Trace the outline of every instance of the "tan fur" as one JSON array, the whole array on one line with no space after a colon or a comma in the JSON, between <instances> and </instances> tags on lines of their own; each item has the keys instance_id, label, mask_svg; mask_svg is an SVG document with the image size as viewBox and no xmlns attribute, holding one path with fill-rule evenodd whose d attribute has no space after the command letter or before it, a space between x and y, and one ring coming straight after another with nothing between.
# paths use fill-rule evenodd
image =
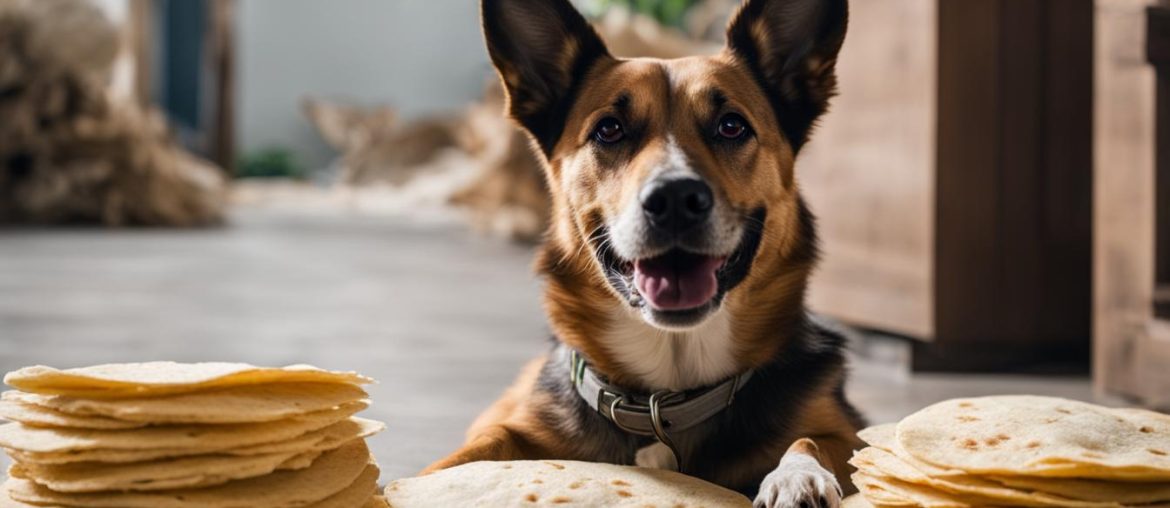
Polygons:
<instances>
[{"instance_id":1,"label":"tan fur","mask_svg":"<svg viewBox=\"0 0 1170 508\"><path fill-rule=\"evenodd\" d=\"M220 222L225 204L225 182L222 171L182 150L171 138L161 114L130 102L112 98L106 84L118 45L116 30L95 6L81 0L10 0L0 3L0 119L0 222L63 223L96 223L114 225L200 226Z\"/></svg>"},{"instance_id":2,"label":"tan fur","mask_svg":"<svg viewBox=\"0 0 1170 508\"><path fill-rule=\"evenodd\" d=\"M608 317L628 311L623 296L605 279L606 268L594 253L593 233L615 221L668 159L681 150L690 165L731 209L746 220L754 210L767 208L760 246L747 277L726 296L721 310L731 317L735 373L761 367L773 361L788 340L814 340L783 335L780 331L797 330L804 317L803 293L815 259L812 234L804 225L795 168L796 145L808 134L791 122L782 126L760 80L740 54L731 49L716 55L669 60L649 59L618 60L602 53L579 80L559 134L540 130L547 124L546 112L560 100L556 87L579 63L561 54L536 53L541 72L538 80L516 68L508 53L516 46L507 40L493 41L490 32L487 43L503 79L510 85L510 114L529 129L545 154L553 206L552 225L536 264L545 281L544 306L555 338L586 356L592 367L615 385L646 392L661 389L628 370L600 340L614 324ZM791 435L772 436L746 456L728 458L734 465L709 473L707 479L723 485L742 485L777 468L777 459L785 453L809 455L835 475L846 491L852 490L846 462L857 445L855 418L836 396L845 370L838 364L790 417ZM476 421L466 446L428 468L428 472L472 461L551 458L572 459L575 451L538 410L558 411L546 392L538 389L529 369L504 397ZM730 149L714 145L702 126L730 111L743 116L755 135ZM813 52L804 63L810 66L804 75L818 88L809 92L811 100L824 101L835 92L831 60ZM615 148L597 148L591 138L600 119L618 115L637 137ZM766 26L748 18L751 37L758 38L757 59L783 59ZM574 54L591 43L573 19L562 19L565 30L575 28L587 44L569 44ZM567 8L563 2L544 3L525 3L531 10ZM834 56L841 40L828 39L826 52ZM712 98L715 91L726 100L719 106ZM803 138L797 141L787 139L786 131Z\"/></svg>"}]
</instances>

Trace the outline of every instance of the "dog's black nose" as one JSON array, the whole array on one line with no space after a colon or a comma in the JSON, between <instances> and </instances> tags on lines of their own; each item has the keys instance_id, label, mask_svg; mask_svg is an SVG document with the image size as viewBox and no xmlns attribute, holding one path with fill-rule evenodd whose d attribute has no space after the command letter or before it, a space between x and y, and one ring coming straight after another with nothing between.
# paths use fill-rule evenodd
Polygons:
<instances>
[{"instance_id":1,"label":"dog's black nose","mask_svg":"<svg viewBox=\"0 0 1170 508\"><path fill-rule=\"evenodd\" d=\"M690 178L654 182L646 186L642 191L640 197L643 210L647 219L653 227L674 233L680 233L704 222L709 216L714 203L713 195L710 187L702 180Z\"/></svg>"}]
</instances>

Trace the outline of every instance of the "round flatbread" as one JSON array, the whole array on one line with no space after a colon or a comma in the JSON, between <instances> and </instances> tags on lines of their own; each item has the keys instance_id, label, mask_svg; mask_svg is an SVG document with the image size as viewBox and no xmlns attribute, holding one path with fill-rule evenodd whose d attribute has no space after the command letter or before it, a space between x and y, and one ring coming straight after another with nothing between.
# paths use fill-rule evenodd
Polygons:
<instances>
[{"instance_id":1,"label":"round flatbread","mask_svg":"<svg viewBox=\"0 0 1170 508\"><path fill-rule=\"evenodd\" d=\"M991 476L990 479L1013 488L1047 493L1084 501L1115 502L1127 505L1143 505L1170 502L1170 482L1115 482L1095 480L1084 480L1072 478L1046 478Z\"/></svg>"},{"instance_id":2,"label":"round flatbread","mask_svg":"<svg viewBox=\"0 0 1170 508\"><path fill-rule=\"evenodd\" d=\"M269 383L263 384L221 387L183 394L115 399L90 399L9 391L0 396L0 400L43 408L79 417L102 417L118 421L157 424L199 423L207 424L244 423L274 421L313 412L321 411L365 399L369 396L362 388L349 384L325 383ZM116 428L112 427L82 427L87 428ZM77 428L82 425L63 425Z\"/></svg>"},{"instance_id":3,"label":"round flatbread","mask_svg":"<svg viewBox=\"0 0 1170 508\"><path fill-rule=\"evenodd\" d=\"M312 413L274 422L218 425L185 425L152 427L128 430L104 430L30 427L20 424L0 425L0 447L24 452L45 453L70 453L89 450L129 450L194 449L204 453L286 440L335 424L366 408L366 403L351 403L336 409Z\"/></svg>"},{"instance_id":4,"label":"round flatbread","mask_svg":"<svg viewBox=\"0 0 1170 508\"><path fill-rule=\"evenodd\" d=\"M841 505L842 508L874 508L874 505L869 502L862 494L856 494L843 499Z\"/></svg>"},{"instance_id":5,"label":"round flatbread","mask_svg":"<svg viewBox=\"0 0 1170 508\"><path fill-rule=\"evenodd\" d=\"M897 442L906 452L923 461L946 468L987 475L1057 477L1142 481L1170 481L1170 417L1140 410L1115 410L1065 399L1031 396L1003 396L951 400L931 406L903 420L897 427Z\"/></svg>"},{"instance_id":6,"label":"round flatbread","mask_svg":"<svg viewBox=\"0 0 1170 508\"><path fill-rule=\"evenodd\" d=\"M945 508L974 508L973 505L957 500L943 492L928 487L911 484L892 479L875 477L861 472L855 472L851 477L855 485L866 498L873 504L884 507Z\"/></svg>"},{"instance_id":7,"label":"round flatbread","mask_svg":"<svg viewBox=\"0 0 1170 508\"><path fill-rule=\"evenodd\" d=\"M377 481L381 471L376 465L371 463L366 468L353 483L340 492L321 501L315 503L305 508L344 508L363 507L370 503L377 492Z\"/></svg>"},{"instance_id":8,"label":"round flatbread","mask_svg":"<svg viewBox=\"0 0 1170 508\"><path fill-rule=\"evenodd\" d=\"M286 453L299 453L334 449L352 440L368 437L384 429L384 425L379 422L357 418L350 418L321 429L284 441L265 443L244 447L215 450L213 453L240 456ZM9 455L17 461L33 464L67 464L83 462L122 463L138 462L211 453L205 450L190 448L179 449L173 448L159 448L139 450L112 450L104 449L57 453L33 453L9 450Z\"/></svg>"},{"instance_id":9,"label":"round flatbread","mask_svg":"<svg viewBox=\"0 0 1170 508\"><path fill-rule=\"evenodd\" d=\"M332 372L306 365L296 365L280 368L266 368L240 363L201 363L185 364L170 362L150 362L146 363L111 364L63 370L45 366L26 367L5 376L4 383L25 392L86 398L116 398L186 393L217 387L272 383L310 382L352 384L357 385L370 383L372 380L352 372Z\"/></svg>"},{"instance_id":10,"label":"round flatbread","mask_svg":"<svg viewBox=\"0 0 1170 508\"><path fill-rule=\"evenodd\" d=\"M150 424L143 422L131 422L100 416L83 416L64 413L54 409L24 403L11 400L0 400L0 419L22 423L29 426L54 427L65 427L87 429L102 429L107 430L130 429L143 427Z\"/></svg>"},{"instance_id":11,"label":"round flatbread","mask_svg":"<svg viewBox=\"0 0 1170 508\"><path fill-rule=\"evenodd\" d=\"M227 483L216 487L174 490L144 493L140 492L71 494L55 492L28 480L8 478L4 489L12 499L23 503L69 507L110 508L191 508L195 507L238 508L252 508L257 507L286 508L301 507L325 500L351 486L373 461L364 442L359 440L322 455L308 468L296 471L279 471L269 475Z\"/></svg>"},{"instance_id":12,"label":"round flatbread","mask_svg":"<svg viewBox=\"0 0 1170 508\"><path fill-rule=\"evenodd\" d=\"M920 460L907 453L897 442L896 431L896 424L886 424L869 427L859 432L858 437L868 444L873 447L893 454L905 463L931 477L940 478L970 476L967 472L959 470L943 468Z\"/></svg>"},{"instance_id":13,"label":"round flatbread","mask_svg":"<svg viewBox=\"0 0 1170 508\"><path fill-rule=\"evenodd\" d=\"M54 466L16 463L9 472L13 477L30 480L58 492L73 493L119 491L151 491L220 485L230 481L266 475L278 470L294 470L306 468L319 456L321 452L307 452L302 454L280 454L245 456L207 455L156 461L122 464L110 464L89 462Z\"/></svg>"},{"instance_id":14,"label":"round flatbread","mask_svg":"<svg viewBox=\"0 0 1170 508\"><path fill-rule=\"evenodd\" d=\"M892 453L872 447L868 447L857 452L849 462L866 474L875 478L896 480L910 484L928 487L950 495L956 500L975 505L1019 506L1024 507L1114 508L1122 506L1115 502L1101 502L1079 501L1050 494L1013 489L992 481L971 475L963 476L932 477L902 461Z\"/></svg>"},{"instance_id":15,"label":"round flatbread","mask_svg":"<svg viewBox=\"0 0 1170 508\"><path fill-rule=\"evenodd\" d=\"M476 462L437 472L426 476L393 481L386 487L385 496L391 508L405 508L447 506L515 506L529 504L568 506L642 507L647 505L668 506L694 506L751 507L751 502L740 494L693 477L670 471L604 464L568 461L516 461L512 462Z\"/></svg>"}]
</instances>

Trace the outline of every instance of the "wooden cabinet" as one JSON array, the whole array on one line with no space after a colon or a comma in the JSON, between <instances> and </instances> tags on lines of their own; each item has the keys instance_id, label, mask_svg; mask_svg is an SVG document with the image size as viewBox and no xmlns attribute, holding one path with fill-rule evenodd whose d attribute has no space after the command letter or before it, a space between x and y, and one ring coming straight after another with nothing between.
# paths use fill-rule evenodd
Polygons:
<instances>
[{"instance_id":1,"label":"wooden cabinet","mask_svg":"<svg viewBox=\"0 0 1170 508\"><path fill-rule=\"evenodd\" d=\"M825 258L809 295L813 308L855 325L915 337L914 366L921 370L1011 370L1053 363L1088 370L1091 331L1093 0L879 0L852 3L851 31L839 65L842 95L798 166L815 211L821 216Z\"/></svg>"},{"instance_id":2,"label":"wooden cabinet","mask_svg":"<svg viewBox=\"0 0 1170 508\"><path fill-rule=\"evenodd\" d=\"M1159 305L1163 309L1170 251L1167 246L1170 170L1170 8L1165 2L1156 7L1148 0L1098 0L1098 28L1096 85L1095 182L1095 322L1094 375L1098 390L1133 397L1153 406L1170 408L1170 317L1159 313Z\"/></svg>"}]
</instances>

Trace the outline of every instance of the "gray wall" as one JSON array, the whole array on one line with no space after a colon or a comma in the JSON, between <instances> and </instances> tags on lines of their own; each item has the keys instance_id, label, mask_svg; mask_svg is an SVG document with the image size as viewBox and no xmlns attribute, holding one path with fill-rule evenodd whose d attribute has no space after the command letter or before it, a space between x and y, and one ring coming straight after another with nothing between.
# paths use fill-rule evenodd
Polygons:
<instances>
[{"instance_id":1,"label":"gray wall","mask_svg":"<svg viewBox=\"0 0 1170 508\"><path fill-rule=\"evenodd\" d=\"M243 152L277 144L294 150L302 162L313 168L324 167L334 156L300 112L300 100L307 95L369 103L391 103L408 116L455 110L478 96L490 69L479 31L477 2L470 0L246 0L237 3L238 86L237 133Z\"/></svg>"}]
</instances>

